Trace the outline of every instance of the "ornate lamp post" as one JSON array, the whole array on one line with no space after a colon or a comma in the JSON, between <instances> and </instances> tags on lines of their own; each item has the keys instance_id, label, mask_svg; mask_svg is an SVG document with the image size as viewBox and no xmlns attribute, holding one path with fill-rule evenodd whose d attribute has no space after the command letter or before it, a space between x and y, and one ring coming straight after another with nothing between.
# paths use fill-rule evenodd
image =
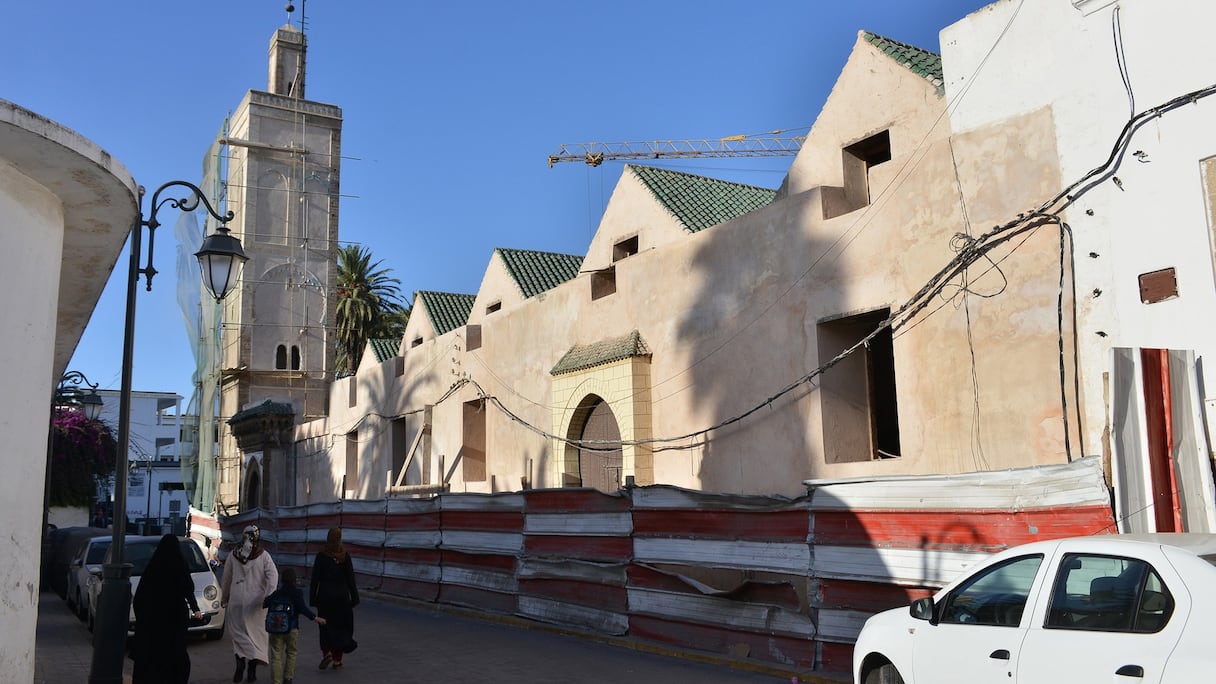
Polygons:
<instances>
[{"instance_id":1,"label":"ornate lamp post","mask_svg":"<svg viewBox=\"0 0 1216 684\"><path fill-rule=\"evenodd\" d=\"M146 277L147 290L151 290L151 280L157 272L152 264L155 230L160 224L156 217L161 207L167 205L185 212L192 212L202 205L210 215L220 222L217 232L206 237L197 253L205 287L217 301L222 300L235 285L241 266L247 259L239 240L229 234L226 224L235 215L230 211L222 216L214 209L198 187L185 181L175 180L161 185L152 195L148 218L141 217L131 230L119 411L118 442L123 450L129 442L134 326L136 302L136 288L140 274ZM131 598L130 575L133 566L124 562L125 521L128 460L126 454L120 454L116 464L114 500L115 515L109 562L102 567L102 587L98 603L89 684L121 684ZM139 268L142 227L149 228L149 246L146 266ZM162 193L174 187L183 188L191 193L184 197L161 197Z\"/></svg>"}]
</instances>

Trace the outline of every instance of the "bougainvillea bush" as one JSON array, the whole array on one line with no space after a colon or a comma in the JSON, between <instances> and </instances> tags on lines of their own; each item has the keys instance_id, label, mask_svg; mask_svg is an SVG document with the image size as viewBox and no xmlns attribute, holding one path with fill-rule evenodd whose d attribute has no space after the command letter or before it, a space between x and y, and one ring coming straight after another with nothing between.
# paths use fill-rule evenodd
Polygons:
<instances>
[{"instance_id":1,"label":"bougainvillea bush","mask_svg":"<svg viewBox=\"0 0 1216 684\"><path fill-rule=\"evenodd\" d=\"M118 449L116 440L110 427L99 420L89 420L78 410L57 408L53 419L50 476L50 506L89 506L95 497L99 481L107 479L114 474Z\"/></svg>"}]
</instances>

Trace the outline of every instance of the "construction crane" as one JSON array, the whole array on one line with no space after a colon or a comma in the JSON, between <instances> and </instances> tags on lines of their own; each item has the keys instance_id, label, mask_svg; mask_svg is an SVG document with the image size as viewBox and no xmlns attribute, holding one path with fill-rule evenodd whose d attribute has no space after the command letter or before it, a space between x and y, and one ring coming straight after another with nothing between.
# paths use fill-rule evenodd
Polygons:
<instances>
[{"instance_id":1,"label":"construction crane","mask_svg":"<svg viewBox=\"0 0 1216 684\"><path fill-rule=\"evenodd\" d=\"M665 140L611 143L600 143L596 142L560 145L559 150L547 158L550 169L557 163L580 161L594 168L609 160L675 159L701 157L766 157L793 156L797 154L805 140L805 136L791 137L766 137L737 135L717 139Z\"/></svg>"}]
</instances>

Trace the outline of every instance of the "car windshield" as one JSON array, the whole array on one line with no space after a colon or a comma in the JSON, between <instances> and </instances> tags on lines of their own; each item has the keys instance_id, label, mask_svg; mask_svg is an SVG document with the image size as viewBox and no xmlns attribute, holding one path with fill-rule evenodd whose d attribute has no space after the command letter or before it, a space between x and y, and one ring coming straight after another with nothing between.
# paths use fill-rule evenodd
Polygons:
<instances>
[{"instance_id":1,"label":"car windshield","mask_svg":"<svg viewBox=\"0 0 1216 684\"><path fill-rule=\"evenodd\" d=\"M124 546L126 550L124 560L132 564L132 576L142 575L159 542L158 540L142 540L129 542ZM180 541L180 550L188 572L194 573L210 571L208 565L197 544L188 539L184 539Z\"/></svg>"},{"instance_id":2,"label":"car windshield","mask_svg":"<svg viewBox=\"0 0 1216 684\"><path fill-rule=\"evenodd\" d=\"M1216 566L1216 554L1209 554L1207 555L1201 555L1200 557L1207 562L1212 565Z\"/></svg>"},{"instance_id":3,"label":"car windshield","mask_svg":"<svg viewBox=\"0 0 1216 684\"><path fill-rule=\"evenodd\" d=\"M105 555L108 550L110 545L110 540L94 542L89 546L85 560L85 564L90 565L100 564L104 562Z\"/></svg>"}]
</instances>

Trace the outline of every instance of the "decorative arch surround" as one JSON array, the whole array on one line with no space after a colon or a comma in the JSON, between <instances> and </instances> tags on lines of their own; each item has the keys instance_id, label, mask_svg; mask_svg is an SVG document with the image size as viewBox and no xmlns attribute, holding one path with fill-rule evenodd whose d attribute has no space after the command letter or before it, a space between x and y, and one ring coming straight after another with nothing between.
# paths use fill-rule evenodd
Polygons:
<instances>
[{"instance_id":1,"label":"decorative arch surround","mask_svg":"<svg viewBox=\"0 0 1216 684\"><path fill-rule=\"evenodd\" d=\"M596 406L602 401L612 413L622 442L647 440L652 436L652 418L650 380L650 353L636 331L624 337L572 348L552 370L553 434L569 439L579 439ZM638 485L654 484L653 451L648 444L626 444L621 447L620 481L623 485L631 476ZM555 486L584 486L584 479L580 474L580 448L558 439L552 452L560 456L555 459L551 479Z\"/></svg>"}]
</instances>

